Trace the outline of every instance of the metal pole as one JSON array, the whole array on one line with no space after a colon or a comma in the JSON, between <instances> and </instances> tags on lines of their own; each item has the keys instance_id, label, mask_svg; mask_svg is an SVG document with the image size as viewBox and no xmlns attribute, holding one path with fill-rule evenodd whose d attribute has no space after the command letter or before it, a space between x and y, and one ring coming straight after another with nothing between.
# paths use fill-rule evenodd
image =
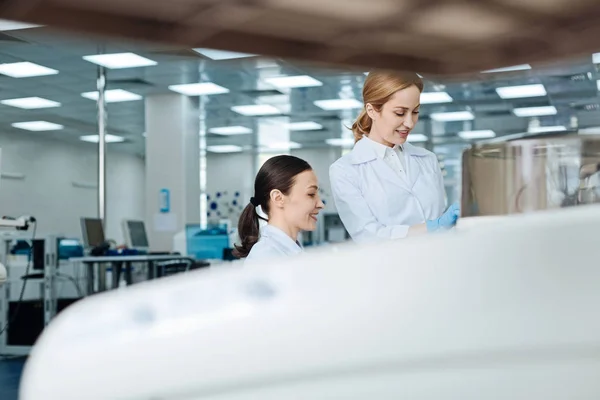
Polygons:
<instances>
[{"instance_id":1,"label":"metal pole","mask_svg":"<svg viewBox=\"0 0 600 400\"><path fill-rule=\"evenodd\" d=\"M206 145L207 147L206 138L207 126L206 121L207 117L207 113L206 109L208 100L206 96L200 96L199 101L199 116L200 120L199 127L199 158L200 172L199 176L200 182L200 224L202 229L206 229L207 225L207 213L208 209L206 187L207 189L207 178L206 174L207 162ZM199 82L209 81L205 75L205 61L201 61L199 65Z\"/></svg>"},{"instance_id":2,"label":"metal pole","mask_svg":"<svg viewBox=\"0 0 600 400\"><path fill-rule=\"evenodd\" d=\"M98 97L97 105L98 107L98 187L98 216L103 222L104 226L106 230L106 155L106 104L105 100L106 78L106 72L104 67L98 67L98 77L97 81Z\"/></svg>"}]
</instances>

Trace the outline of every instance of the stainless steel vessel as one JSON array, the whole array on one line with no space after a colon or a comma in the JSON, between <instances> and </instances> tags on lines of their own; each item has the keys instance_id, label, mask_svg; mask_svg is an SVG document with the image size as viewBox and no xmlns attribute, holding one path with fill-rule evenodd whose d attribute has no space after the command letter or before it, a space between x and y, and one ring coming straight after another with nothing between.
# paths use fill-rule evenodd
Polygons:
<instances>
[{"instance_id":1,"label":"stainless steel vessel","mask_svg":"<svg viewBox=\"0 0 600 400\"><path fill-rule=\"evenodd\" d=\"M569 135L538 136L531 138L475 144L463 153L462 166L462 188L461 205L462 217L477 216L504 215L594 203L600 202L600 135Z\"/></svg>"}]
</instances>

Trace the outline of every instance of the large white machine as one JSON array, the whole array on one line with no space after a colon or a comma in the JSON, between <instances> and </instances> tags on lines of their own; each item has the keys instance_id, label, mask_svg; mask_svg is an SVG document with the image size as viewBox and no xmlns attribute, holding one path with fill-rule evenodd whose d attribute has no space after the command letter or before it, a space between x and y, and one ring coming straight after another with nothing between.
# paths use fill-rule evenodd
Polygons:
<instances>
[{"instance_id":1,"label":"large white machine","mask_svg":"<svg viewBox=\"0 0 600 400\"><path fill-rule=\"evenodd\" d=\"M223 268L193 273L137 285L130 289L93 296L71 306L52 322L32 351L23 373L20 400L138 400L142 399L185 400L377 399L446 400L484 399L537 400L560 399L579 400L600 398L600 245L600 206L584 206L507 218L491 223L471 224L454 232L368 246L339 245L255 268Z\"/></svg>"},{"instance_id":2,"label":"large white machine","mask_svg":"<svg viewBox=\"0 0 600 400\"><path fill-rule=\"evenodd\" d=\"M0 228L11 228L21 230L27 230L30 224L36 220L29 216L22 216L15 219L4 218L0 218ZM0 286L2 286L6 281L8 277L8 274L6 266L0 262Z\"/></svg>"}]
</instances>

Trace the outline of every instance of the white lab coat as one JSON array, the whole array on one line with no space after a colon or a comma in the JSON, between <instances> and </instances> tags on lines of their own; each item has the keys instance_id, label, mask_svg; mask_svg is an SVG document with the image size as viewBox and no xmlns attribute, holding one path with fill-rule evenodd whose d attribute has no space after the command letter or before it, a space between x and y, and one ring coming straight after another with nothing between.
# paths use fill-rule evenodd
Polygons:
<instances>
[{"instance_id":1,"label":"white lab coat","mask_svg":"<svg viewBox=\"0 0 600 400\"><path fill-rule=\"evenodd\" d=\"M332 164L329 171L333 197L337 210L346 229L355 242L365 242L380 239L394 239L406 237L410 226L440 217L445 209L445 191L440 167L436 156L428 150L414 146L409 143L403 145L406 164L406 173L402 177L395 173L377 153L370 143L363 139L357 142L351 152L345 155Z\"/></svg>"},{"instance_id":2,"label":"white lab coat","mask_svg":"<svg viewBox=\"0 0 600 400\"><path fill-rule=\"evenodd\" d=\"M283 257L292 256L301 253L303 250L300 244L291 239L288 235L278 228L272 225L266 224L261 230L259 240L252 248L249 254L246 258L245 263L255 263L256 261L260 261L277 257Z\"/></svg>"}]
</instances>

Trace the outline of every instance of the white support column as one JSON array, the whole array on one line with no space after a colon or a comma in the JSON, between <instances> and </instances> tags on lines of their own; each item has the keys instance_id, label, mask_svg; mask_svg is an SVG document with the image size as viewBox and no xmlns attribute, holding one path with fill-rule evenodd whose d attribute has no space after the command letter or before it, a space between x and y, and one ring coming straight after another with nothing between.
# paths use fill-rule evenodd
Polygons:
<instances>
[{"instance_id":1,"label":"white support column","mask_svg":"<svg viewBox=\"0 0 600 400\"><path fill-rule=\"evenodd\" d=\"M146 224L151 250L172 251L174 234L184 230L187 223L200 223L199 118L197 100L178 94L162 94L148 96L145 101L146 141Z\"/></svg>"}]
</instances>

